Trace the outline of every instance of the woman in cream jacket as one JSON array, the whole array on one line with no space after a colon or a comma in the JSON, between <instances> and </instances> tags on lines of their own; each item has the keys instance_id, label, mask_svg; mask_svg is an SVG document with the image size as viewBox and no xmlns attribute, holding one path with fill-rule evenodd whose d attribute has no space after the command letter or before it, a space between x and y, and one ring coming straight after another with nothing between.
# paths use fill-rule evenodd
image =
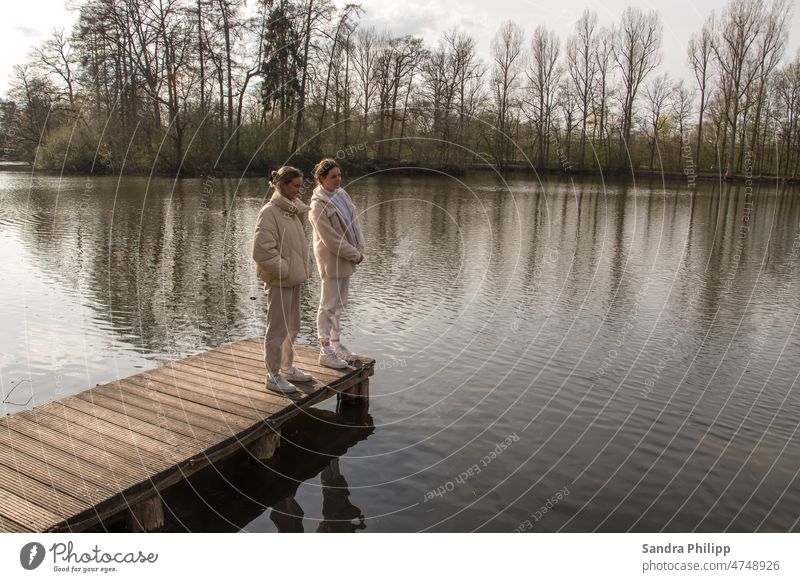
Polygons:
<instances>
[{"instance_id":1,"label":"woman in cream jacket","mask_svg":"<svg viewBox=\"0 0 800 582\"><path fill-rule=\"evenodd\" d=\"M340 316L347 304L350 277L364 258L364 239L356 208L346 191L341 188L341 168L335 160L328 158L318 162L313 171L318 184L314 191L311 201L309 217L314 233L313 240L314 252L321 280L321 293L317 319L318 333L321 345L319 364L332 368L346 368L349 362L358 359L340 341Z\"/></svg>"},{"instance_id":2,"label":"woman in cream jacket","mask_svg":"<svg viewBox=\"0 0 800 582\"><path fill-rule=\"evenodd\" d=\"M290 382L307 382L313 379L311 375L297 369L293 364L293 343L300 328L300 285L309 277L308 245L299 214L310 209L298 198L303 182L302 171L289 166L284 166L272 173L270 183L274 189L272 197L259 213L253 240L253 257L258 277L264 282L268 300L265 346L266 386L269 390L284 394L296 393L296 387Z\"/></svg>"}]
</instances>

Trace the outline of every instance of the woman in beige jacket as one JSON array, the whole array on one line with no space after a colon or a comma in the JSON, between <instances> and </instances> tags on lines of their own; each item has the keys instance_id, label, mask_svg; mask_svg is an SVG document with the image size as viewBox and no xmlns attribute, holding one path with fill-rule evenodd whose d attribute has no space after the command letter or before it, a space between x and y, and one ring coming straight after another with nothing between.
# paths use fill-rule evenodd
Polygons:
<instances>
[{"instance_id":1,"label":"woman in beige jacket","mask_svg":"<svg viewBox=\"0 0 800 582\"><path fill-rule=\"evenodd\" d=\"M296 393L296 387L290 382L307 382L313 380L312 376L297 369L293 364L293 343L300 328L300 285L309 277L308 245L299 215L310 208L298 198L303 182L302 171L289 166L284 166L272 173L270 183L274 190L272 197L259 213L253 240L253 257L258 277L264 282L268 301L265 346L266 386L269 390L284 394Z\"/></svg>"},{"instance_id":2,"label":"woman in beige jacket","mask_svg":"<svg viewBox=\"0 0 800 582\"><path fill-rule=\"evenodd\" d=\"M317 319L318 333L321 345L319 364L333 368L346 368L349 362L357 359L340 341L340 316L347 304L350 277L364 258L364 239L357 211L347 192L341 188L341 168L335 160L328 158L318 162L313 171L318 184L311 199L309 217L314 233L313 239L314 251L321 280L321 293Z\"/></svg>"}]
</instances>

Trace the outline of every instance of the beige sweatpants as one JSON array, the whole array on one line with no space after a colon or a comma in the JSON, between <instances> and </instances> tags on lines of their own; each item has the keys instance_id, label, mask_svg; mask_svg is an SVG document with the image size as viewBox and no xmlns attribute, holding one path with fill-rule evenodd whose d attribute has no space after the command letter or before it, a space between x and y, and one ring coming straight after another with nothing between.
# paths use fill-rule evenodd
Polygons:
<instances>
[{"instance_id":1,"label":"beige sweatpants","mask_svg":"<svg viewBox=\"0 0 800 582\"><path fill-rule=\"evenodd\" d=\"M270 285L267 290L267 323L264 346L266 370L277 375L282 368L290 368L293 364L293 344L300 328L300 285L292 287L282 287Z\"/></svg>"},{"instance_id":2,"label":"beige sweatpants","mask_svg":"<svg viewBox=\"0 0 800 582\"><path fill-rule=\"evenodd\" d=\"M340 319L342 311L347 305L350 277L342 277L344 278L322 279L320 301L317 317L318 337L322 340L340 339Z\"/></svg>"}]
</instances>

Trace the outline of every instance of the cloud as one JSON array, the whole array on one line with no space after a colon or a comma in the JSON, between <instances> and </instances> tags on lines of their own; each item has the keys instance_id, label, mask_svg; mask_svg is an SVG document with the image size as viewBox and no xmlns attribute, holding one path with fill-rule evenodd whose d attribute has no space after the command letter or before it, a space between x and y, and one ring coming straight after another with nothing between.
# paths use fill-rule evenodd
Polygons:
<instances>
[{"instance_id":1,"label":"cloud","mask_svg":"<svg viewBox=\"0 0 800 582\"><path fill-rule=\"evenodd\" d=\"M18 33L25 38L30 38L34 39L42 36L44 32L40 29L23 26L15 26L11 29Z\"/></svg>"},{"instance_id":2,"label":"cloud","mask_svg":"<svg viewBox=\"0 0 800 582\"><path fill-rule=\"evenodd\" d=\"M377 31L390 30L394 36L412 35L422 37L427 41L433 43L440 37L443 32L456 26L467 31L479 32L480 15L476 20L475 10L471 9L465 14L460 2L453 0L442 0L435 2L420 0L406 0L402 2L377 2L366 0L361 5L366 9L361 21L364 27L374 26Z\"/></svg>"}]
</instances>

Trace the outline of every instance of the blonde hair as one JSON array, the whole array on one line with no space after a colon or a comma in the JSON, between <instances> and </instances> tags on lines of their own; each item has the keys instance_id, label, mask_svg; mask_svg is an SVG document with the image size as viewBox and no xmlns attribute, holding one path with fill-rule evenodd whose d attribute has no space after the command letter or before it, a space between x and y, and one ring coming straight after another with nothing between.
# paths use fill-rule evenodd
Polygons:
<instances>
[{"instance_id":1,"label":"blonde hair","mask_svg":"<svg viewBox=\"0 0 800 582\"><path fill-rule=\"evenodd\" d=\"M315 165L313 170L313 174L317 182L319 183L320 179L325 177L332 169L337 168L341 168L337 161L332 158L325 158Z\"/></svg>"},{"instance_id":2,"label":"blonde hair","mask_svg":"<svg viewBox=\"0 0 800 582\"><path fill-rule=\"evenodd\" d=\"M294 179L303 177L303 172L297 168L292 166L283 166L278 169L271 172L269 182L277 191L279 184L291 182Z\"/></svg>"}]
</instances>

